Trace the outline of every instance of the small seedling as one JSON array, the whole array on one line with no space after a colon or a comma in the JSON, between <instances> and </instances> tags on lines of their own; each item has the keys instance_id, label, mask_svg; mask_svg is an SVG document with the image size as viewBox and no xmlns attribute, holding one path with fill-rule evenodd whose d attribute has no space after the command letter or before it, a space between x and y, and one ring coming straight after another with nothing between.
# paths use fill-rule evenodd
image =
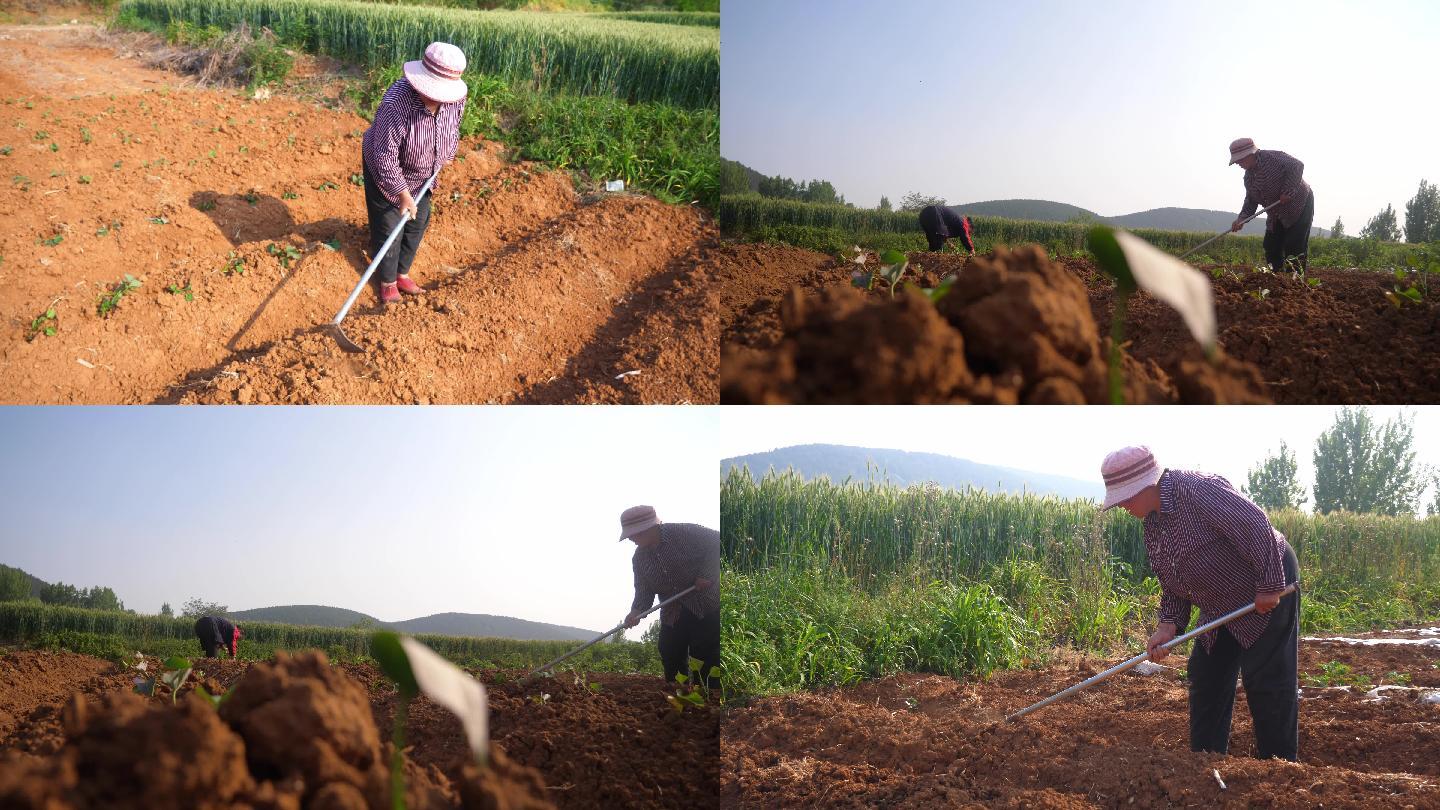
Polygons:
<instances>
[{"instance_id":1,"label":"small seedling","mask_svg":"<svg viewBox=\"0 0 1440 810\"><path fill-rule=\"evenodd\" d=\"M329 181L325 181L314 187L316 191L323 191L333 190L339 187L334 183Z\"/></svg>"},{"instance_id":2,"label":"small seedling","mask_svg":"<svg viewBox=\"0 0 1440 810\"><path fill-rule=\"evenodd\" d=\"M148 678L141 676L134 677L134 692L148 696L155 696L158 685L169 689L172 705L178 703L179 692L193 671L193 667L188 659L178 656L174 656L163 662L161 672ZM137 653L138 662L131 667L143 673L149 669L141 654Z\"/></svg>"},{"instance_id":3,"label":"small seedling","mask_svg":"<svg viewBox=\"0 0 1440 810\"><path fill-rule=\"evenodd\" d=\"M50 151L53 153L60 151L57 143L52 142L49 147Z\"/></svg>"},{"instance_id":4,"label":"small seedling","mask_svg":"<svg viewBox=\"0 0 1440 810\"><path fill-rule=\"evenodd\" d=\"M91 184L92 180L91 176L87 175L81 175L79 178L79 183L87 185Z\"/></svg>"},{"instance_id":5,"label":"small seedling","mask_svg":"<svg viewBox=\"0 0 1440 810\"><path fill-rule=\"evenodd\" d=\"M26 340L30 341L42 334L48 337L56 335L57 329L57 318L56 311L52 306L32 320Z\"/></svg>"},{"instance_id":6,"label":"small seedling","mask_svg":"<svg viewBox=\"0 0 1440 810\"><path fill-rule=\"evenodd\" d=\"M405 807L404 766L405 734L410 703L421 694L451 711L460 719L471 752L477 764L485 768L488 764L489 744L487 699L483 685L418 641L389 631L380 631L371 636L371 656L397 687L398 697L394 714L393 749L391 763L391 798L393 807Z\"/></svg>"},{"instance_id":7,"label":"small seedling","mask_svg":"<svg viewBox=\"0 0 1440 810\"><path fill-rule=\"evenodd\" d=\"M51 237L43 240L38 240L40 244L50 247L58 246L64 239L64 235L57 233Z\"/></svg>"},{"instance_id":8,"label":"small seedling","mask_svg":"<svg viewBox=\"0 0 1440 810\"><path fill-rule=\"evenodd\" d=\"M13 151L13 147L8 145L0 148L0 155L6 156L10 155Z\"/></svg>"},{"instance_id":9,"label":"small seedling","mask_svg":"<svg viewBox=\"0 0 1440 810\"><path fill-rule=\"evenodd\" d=\"M188 280L183 286L172 283L166 287L167 292L177 295L182 295L187 302L193 302L194 297L190 282Z\"/></svg>"},{"instance_id":10,"label":"small seedling","mask_svg":"<svg viewBox=\"0 0 1440 810\"><path fill-rule=\"evenodd\" d=\"M1369 688L1371 684L1368 678L1353 673L1350 666L1341 662L1331 660L1321 665L1321 674L1315 675L1307 674L1302 676L1307 685L1324 687L1337 686L1349 686L1363 688Z\"/></svg>"},{"instance_id":11,"label":"small seedling","mask_svg":"<svg viewBox=\"0 0 1440 810\"><path fill-rule=\"evenodd\" d=\"M125 274L124 279L113 286L109 292L101 295L97 305L97 315L108 318L117 307L125 295L140 287L142 283L130 274Z\"/></svg>"},{"instance_id":12,"label":"small seedling","mask_svg":"<svg viewBox=\"0 0 1440 810\"><path fill-rule=\"evenodd\" d=\"M217 158L217 152L214 148L208 151L207 156L212 159Z\"/></svg>"},{"instance_id":13,"label":"small seedling","mask_svg":"<svg viewBox=\"0 0 1440 810\"><path fill-rule=\"evenodd\" d=\"M282 198L286 200L293 200L298 198L298 195L293 191L287 190L282 194Z\"/></svg>"},{"instance_id":14,"label":"small seedling","mask_svg":"<svg viewBox=\"0 0 1440 810\"><path fill-rule=\"evenodd\" d=\"M153 217L149 218L149 221L153 224L161 225L170 223L167 217L163 215Z\"/></svg>"},{"instance_id":15,"label":"small seedling","mask_svg":"<svg viewBox=\"0 0 1440 810\"><path fill-rule=\"evenodd\" d=\"M246 193L244 198L248 204L253 205L257 204L259 200L259 194L253 189Z\"/></svg>"},{"instance_id":16,"label":"small seedling","mask_svg":"<svg viewBox=\"0 0 1440 810\"><path fill-rule=\"evenodd\" d=\"M349 176L349 181L352 185L363 186L363 174L359 173L354 173Z\"/></svg>"},{"instance_id":17,"label":"small seedling","mask_svg":"<svg viewBox=\"0 0 1440 810\"><path fill-rule=\"evenodd\" d=\"M539 693L541 694L531 695L530 698L531 702L537 705L544 705L548 703L551 697L550 693Z\"/></svg>"},{"instance_id":18,"label":"small seedling","mask_svg":"<svg viewBox=\"0 0 1440 810\"><path fill-rule=\"evenodd\" d=\"M118 170L122 167L123 161L116 160L112 165L112 169Z\"/></svg>"},{"instance_id":19,"label":"small seedling","mask_svg":"<svg viewBox=\"0 0 1440 810\"><path fill-rule=\"evenodd\" d=\"M332 251L338 252L341 248L341 243L338 237L336 237L322 243L325 247Z\"/></svg>"},{"instance_id":20,"label":"small seedling","mask_svg":"<svg viewBox=\"0 0 1440 810\"><path fill-rule=\"evenodd\" d=\"M238 257L232 250L229 255L229 260L226 265L222 268L222 274L227 276L232 275L244 275L245 267L243 258Z\"/></svg>"},{"instance_id":21,"label":"small seedling","mask_svg":"<svg viewBox=\"0 0 1440 810\"><path fill-rule=\"evenodd\" d=\"M1261 288L1263 289L1249 291L1249 295L1257 301L1263 301L1267 299L1270 293L1269 288Z\"/></svg>"},{"instance_id":22,"label":"small seedling","mask_svg":"<svg viewBox=\"0 0 1440 810\"><path fill-rule=\"evenodd\" d=\"M212 198L207 198L198 202L196 206L199 211L206 212L213 211L217 206L217 202Z\"/></svg>"},{"instance_id":23,"label":"small seedling","mask_svg":"<svg viewBox=\"0 0 1440 810\"><path fill-rule=\"evenodd\" d=\"M1388 682L1392 684L1404 686L1410 686L1413 680L1411 675L1407 673L1403 673L1396 671L1391 671L1386 673L1383 681Z\"/></svg>"},{"instance_id":24,"label":"small seedling","mask_svg":"<svg viewBox=\"0 0 1440 810\"><path fill-rule=\"evenodd\" d=\"M298 249L291 245L287 245L282 247L272 242L266 249L267 253L277 258L284 268L288 270L291 262L299 259L302 255Z\"/></svg>"},{"instance_id":25,"label":"small seedling","mask_svg":"<svg viewBox=\"0 0 1440 810\"><path fill-rule=\"evenodd\" d=\"M92 134L88 128L82 128L81 131L82 137L82 141L87 144L92 143Z\"/></svg>"},{"instance_id":26,"label":"small seedling","mask_svg":"<svg viewBox=\"0 0 1440 810\"><path fill-rule=\"evenodd\" d=\"M34 134L34 139L38 141L45 140L49 137L47 132L43 131L36 131Z\"/></svg>"},{"instance_id":27,"label":"small seedling","mask_svg":"<svg viewBox=\"0 0 1440 810\"><path fill-rule=\"evenodd\" d=\"M934 288L921 288L922 293L930 300L932 304L937 303L946 295L950 292L958 278L956 274L949 274L941 280L940 284Z\"/></svg>"}]
</instances>

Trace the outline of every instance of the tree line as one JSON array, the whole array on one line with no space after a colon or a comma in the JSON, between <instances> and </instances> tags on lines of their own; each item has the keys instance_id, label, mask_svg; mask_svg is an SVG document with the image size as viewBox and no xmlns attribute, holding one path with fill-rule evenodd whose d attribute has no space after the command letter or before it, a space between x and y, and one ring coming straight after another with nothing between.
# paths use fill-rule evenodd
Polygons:
<instances>
[{"instance_id":1,"label":"tree line","mask_svg":"<svg viewBox=\"0 0 1440 810\"><path fill-rule=\"evenodd\" d=\"M1405 206L1404 242L1412 243L1440 242L1440 188L1422 179L1416 195ZM1402 230L1398 223L1397 214L1392 205L1388 204L1383 210L1370 219L1358 234L1359 238L1391 242L1401 242ZM1345 235L1342 219L1338 216L1331 233L1334 238L1341 238Z\"/></svg>"},{"instance_id":2,"label":"tree line","mask_svg":"<svg viewBox=\"0 0 1440 810\"><path fill-rule=\"evenodd\" d=\"M1295 453L1282 442L1278 451L1267 456L1248 473L1248 483L1241 488L1257 505L1269 511L1301 508L1312 496L1315 511L1321 514L1342 511L1393 516L1412 516L1420 510L1423 493L1432 485L1436 488L1431 501L1424 506L1428 516L1440 515L1440 470L1418 463L1414 449L1413 416L1402 415L1378 425L1366 408L1342 408L1331 427L1317 438L1312 457L1315 467L1315 480L1308 494L1299 481Z\"/></svg>"},{"instance_id":3,"label":"tree line","mask_svg":"<svg viewBox=\"0 0 1440 810\"><path fill-rule=\"evenodd\" d=\"M0 602L19 601L38 601L44 604L100 610L125 612L136 614L135 610L127 609L112 588L102 586L83 588L61 582L40 584L37 594L29 574L22 569L0 564ZM182 605L180 618L196 618L206 615L225 616L229 611L225 605L193 597ZM175 613L168 602L162 605L159 616L174 617Z\"/></svg>"}]
</instances>

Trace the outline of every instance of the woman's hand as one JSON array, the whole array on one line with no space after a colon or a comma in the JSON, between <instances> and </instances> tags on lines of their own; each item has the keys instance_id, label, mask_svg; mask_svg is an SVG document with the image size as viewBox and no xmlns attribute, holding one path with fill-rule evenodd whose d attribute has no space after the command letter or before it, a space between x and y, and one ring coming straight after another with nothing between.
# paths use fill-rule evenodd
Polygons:
<instances>
[{"instance_id":1,"label":"woman's hand","mask_svg":"<svg viewBox=\"0 0 1440 810\"><path fill-rule=\"evenodd\" d=\"M402 192L402 196L399 207L403 215L408 219L413 220L418 217L418 207L408 190Z\"/></svg>"},{"instance_id":2,"label":"woman's hand","mask_svg":"<svg viewBox=\"0 0 1440 810\"><path fill-rule=\"evenodd\" d=\"M638 624L639 618L639 611L632 611L624 618L624 626L628 628L633 628Z\"/></svg>"},{"instance_id":3,"label":"woman's hand","mask_svg":"<svg viewBox=\"0 0 1440 810\"><path fill-rule=\"evenodd\" d=\"M1276 607L1281 597L1280 592L1263 594L1257 593L1254 603L1256 612L1262 614L1266 614Z\"/></svg>"},{"instance_id":4,"label":"woman's hand","mask_svg":"<svg viewBox=\"0 0 1440 810\"><path fill-rule=\"evenodd\" d=\"M1168 656L1170 650L1161 646L1172 640L1176 635L1176 628L1173 623L1165 622L1159 624L1156 631L1150 636L1147 642L1147 650L1151 661L1158 662Z\"/></svg>"},{"instance_id":5,"label":"woman's hand","mask_svg":"<svg viewBox=\"0 0 1440 810\"><path fill-rule=\"evenodd\" d=\"M697 591L703 591L710 587L711 583L709 580L702 577L696 579L694 584Z\"/></svg>"}]
</instances>

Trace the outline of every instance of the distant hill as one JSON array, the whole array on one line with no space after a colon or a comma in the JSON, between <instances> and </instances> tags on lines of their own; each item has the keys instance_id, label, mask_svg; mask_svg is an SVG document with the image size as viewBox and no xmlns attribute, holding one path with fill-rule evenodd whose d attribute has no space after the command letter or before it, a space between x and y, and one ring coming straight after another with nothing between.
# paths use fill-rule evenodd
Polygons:
<instances>
[{"instance_id":1,"label":"distant hill","mask_svg":"<svg viewBox=\"0 0 1440 810\"><path fill-rule=\"evenodd\" d=\"M586 640L600 634L596 631L488 614L444 613L397 622L383 622L370 615L347 609L316 605L290 605L229 612L228 617L238 622L250 621L328 627L352 627L358 625L391 629L414 634L424 633L455 636L504 638L523 640Z\"/></svg>"},{"instance_id":2,"label":"distant hill","mask_svg":"<svg viewBox=\"0 0 1440 810\"><path fill-rule=\"evenodd\" d=\"M17 567L5 565L0 565L0 569L6 569L17 572L25 577L29 583L29 596L36 599L40 598L41 590L49 584L43 580Z\"/></svg>"},{"instance_id":3,"label":"distant hill","mask_svg":"<svg viewBox=\"0 0 1440 810\"><path fill-rule=\"evenodd\" d=\"M1044 200L1016 199L986 201L962 205L950 206L959 213L972 216L983 216L1040 221L1055 221L1062 222L1074 220L1101 221L1106 219L1093 211L1068 204Z\"/></svg>"},{"instance_id":4,"label":"distant hill","mask_svg":"<svg viewBox=\"0 0 1440 810\"><path fill-rule=\"evenodd\" d=\"M808 479L826 476L837 483L848 478L862 482L868 480L867 464L876 469L875 476L901 486L928 481L947 488L958 489L973 487L995 492L1051 494L1063 497L1103 499L1103 484L1097 479L1092 481L984 464L941 454L823 444L810 444L789 447L722 460L720 472L723 478L734 467L748 468L752 476L759 477L772 468L778 471L792 468Z\"/></svg>"},{"instance_id":5,"label":"distant hill","mask_svg":"<svg viewBox=\"0 0 1440 810\"><path fill-rule=\"evenodd\" d=\"M737 161L731 161L722 158L722 166L736 168L743 172L745 190L751 193L758 193L760 181L767 176ZM738 193L739 189L726 188L724 193Z\"/></svg>"},{"instance_id":6,"label":"distant hill","mask_svg":"<svg viewBox=\"0 0 1440 810\"><path fill-rule=\"evenodd\" d=\"M1117 216L1107 217L1077 206L1045 200L993 200L950 207L960 213L975 216L987 216L1057 222L1082 221L1105 223L1132 229L1142 228L1214 234L1227 229L1234 220L1236 212L1172 207L1161 208ZM1242 227L1241 235L1263 236L1265 229L1263 216ZM1320 229L1320 236L1329 236L1329 230Z\"/></svg>"}]
</instances>

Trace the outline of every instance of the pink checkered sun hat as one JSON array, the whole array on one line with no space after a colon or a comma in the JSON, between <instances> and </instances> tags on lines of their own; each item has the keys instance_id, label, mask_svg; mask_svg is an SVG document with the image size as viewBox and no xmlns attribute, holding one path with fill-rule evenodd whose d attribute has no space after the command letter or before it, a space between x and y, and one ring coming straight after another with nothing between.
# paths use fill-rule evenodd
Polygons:
<instances>
[{"instance_id":1,"label":"pink checkered sun hat","mask_svg":"<svg viewBox=\"0 0 1440 810\"><path fill-rule=\"evenodd\" d=\"M1233 165L1238 161L1250 155L1256 154L1259 151L1254 142L1251 138L1240 138L1233 141L1230 145L1231 158L1228 165Z\"/></svg>"},{"instance_id":2,"label":"pink checkered sun hat","mask_svg":"<svg viewBox=\"0 0 1440 810\"><path fill-rule=\"evenodd\" d=\"M622 541L661 523L657 517L655 509L651 506L642 505L629 508L621 513L622 532L619 540Z\"/></svg>"},{"instance_id":3,"label":"pink checkered sun hat","mask_svg":"<svg viewBox=\"0 0 1440 810\"><path fill-rule=\"evenodd\" d=\"M1162 474L1148 446L1125 447L1107 455L1102 464L1102 474L1106 487L1106 495L1102 510L1114 508L1159 481Z\"/></svg>"},{"instance_id":4,"label":"pink checkered sun hat","mask_svg":"<svg viewBox=\"0 0 1440 810\"><path fill-rule=\"evenodd\" d=\"M422 60L406 62L403 67L404 76L418 93L434 101L447 104L457 102L466 97L467 87L461 77L467 64L465 54L457 47L449 43L433 42L425 50Z\"/></svg>"}]
</instances>

